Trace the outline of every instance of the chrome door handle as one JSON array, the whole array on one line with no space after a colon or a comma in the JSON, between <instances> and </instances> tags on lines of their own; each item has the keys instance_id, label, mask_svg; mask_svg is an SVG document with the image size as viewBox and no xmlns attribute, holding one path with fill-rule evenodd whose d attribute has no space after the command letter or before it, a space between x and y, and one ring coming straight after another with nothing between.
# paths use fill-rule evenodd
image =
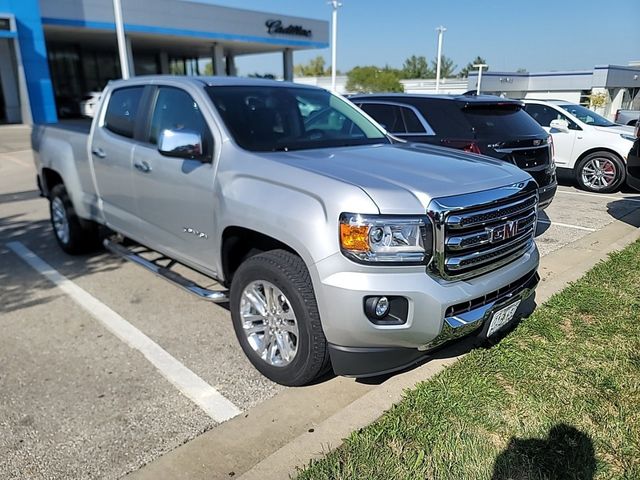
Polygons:
<instances>
[{"instance_id":1,"label":"chrome door handle","mask_svg":"<svg viewBox=\"0 0 640 480\"><path fill-rule=\"evenodd\" d=\"M92 150L92 154L97 157L102 159L106 158L106 152L101 148L96 148Z\"/></svg>"},{"instance_id":2,"label":"chrome door handle","mask_svg":"<svg viewBox=\"0 0 640 480\"><path fill-rule=\"evenodd\" d=\"M145 161L143 161L139 163L134 163L134 167L138 170L143 173L150 173L152 169L150 165Z\"/></svg>"}]
</instances>

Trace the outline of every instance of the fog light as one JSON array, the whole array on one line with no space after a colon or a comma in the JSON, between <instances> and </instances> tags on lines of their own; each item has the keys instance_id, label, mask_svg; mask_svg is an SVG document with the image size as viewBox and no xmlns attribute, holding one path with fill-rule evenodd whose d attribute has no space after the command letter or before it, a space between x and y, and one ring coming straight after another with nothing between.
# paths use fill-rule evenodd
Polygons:
<instances>
[{"instance_id":1,"label":"fog light","mask_svg":"<svg viewBox=\"0 0 640 480\"><path fill-rule=\"evenodd\" d=\"M380 297L377 302L375 308L375 315L380 318L384 317L387 313L388 313L390 304L389 305L389 300L385 297Z\"/></svg>"},{"instance_id":2,"label":"fog light","mask_svg":"<svg viewBox=\"0 0 640 480\"><path fill-rule=\"evenodd\" d=\"M382 296L384 297L368 297L365 302L365 312L367 316L373 319L381 319L386 316L389 312L390 308L390 303L388 297Z\"/></svg>"}]
</instances>

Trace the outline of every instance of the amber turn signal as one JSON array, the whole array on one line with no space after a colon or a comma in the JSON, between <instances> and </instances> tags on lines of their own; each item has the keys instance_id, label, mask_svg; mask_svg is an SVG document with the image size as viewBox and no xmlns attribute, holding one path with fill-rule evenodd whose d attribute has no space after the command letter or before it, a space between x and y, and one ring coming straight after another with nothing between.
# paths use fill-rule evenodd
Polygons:
<instances>
[{"instance_id":1,"label":"amber turn signal","mask_svg":"<svg viewBox=\"0 0 640 480\"><path fill-rule=\"evenodd\" d=\"M366 252L370 250L368 238L369 226L359 226L342 223L340 225L340 235L341 245L343 249L353 251L359 251Z\"/></svg>"}]
</instances>

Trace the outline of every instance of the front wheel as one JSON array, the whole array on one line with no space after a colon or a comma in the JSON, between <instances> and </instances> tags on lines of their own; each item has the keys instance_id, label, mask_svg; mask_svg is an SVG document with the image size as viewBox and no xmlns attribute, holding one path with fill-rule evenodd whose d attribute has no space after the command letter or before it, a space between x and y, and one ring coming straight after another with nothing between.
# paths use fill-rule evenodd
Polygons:
<instances>
[{"instance_id":1,"label":"front wheel","mask_svg":"<svg viewBox=\"0 0 640 480\"><path fill-rule=\"evenodd\" d=\"M584 157L577 165L575 169L576 181L582 189L599 193L610 193L619 189L625 180L626 174L624 165L621 159L616 155L609 152L602 151L592 153Z\"/></svg>"},{"instance_id":2,"label":"front wheel","mask_svg":"<svg viewBox=\"0 0 640 480\"><path fill-rule=\"evenodd\" d=\"M59 245L67 254L76 254L85 253L93 249L97 248L99 241L99 235L97 225L93 222L82 220L78 217L72 204L64 185L59 184L52 188L49 196L50 204L50 218L54 234Z\"/></svg>"},{"instance_id":3,"label":"front wheel","mask_svg":"<svg viewBox=\"0 0 640 480\"><path fill-rule=\"evenodd\" d=\"M329 366L329 354L309 273L301 258L285 250L275 250L253 256L240 265L233 278L230 295L230 308L235 332L243 351L257 370L274 382L288 386L299 386L309 383L326 372Z\"/></svg>"}]
</instances>

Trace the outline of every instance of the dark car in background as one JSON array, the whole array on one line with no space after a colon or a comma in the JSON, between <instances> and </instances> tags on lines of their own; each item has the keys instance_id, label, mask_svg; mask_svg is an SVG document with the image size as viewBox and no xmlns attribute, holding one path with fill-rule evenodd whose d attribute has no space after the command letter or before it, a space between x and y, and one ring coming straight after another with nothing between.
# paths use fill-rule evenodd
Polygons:
<instances>
[{"instance_id":1,"label":"dark car in background","mask_svg":"<svg viewBox=\"0 0 640 480\"><path fill-rule=\"evenodd\" d=\"M635 133L636 139L627 157L627 184L640 192L640 123L636 123Z\"/></svg>"},{"instance_id":2,"label":"dark car in background","mask_svg":"<svg viewBox=\"0 0 640 480\"><path fill-rule=\"evenodd\" d=\"M397 137L408 141L438 145L485 155L514 164L529 173L539 185L540 209L548 206L553 199L557 186L553 156L553 145L550 135L524 111L522 102L493 96L478 95L368 94L351 96L350 100L385 127L387 131Z\"/></svg>"}]
</instances>

